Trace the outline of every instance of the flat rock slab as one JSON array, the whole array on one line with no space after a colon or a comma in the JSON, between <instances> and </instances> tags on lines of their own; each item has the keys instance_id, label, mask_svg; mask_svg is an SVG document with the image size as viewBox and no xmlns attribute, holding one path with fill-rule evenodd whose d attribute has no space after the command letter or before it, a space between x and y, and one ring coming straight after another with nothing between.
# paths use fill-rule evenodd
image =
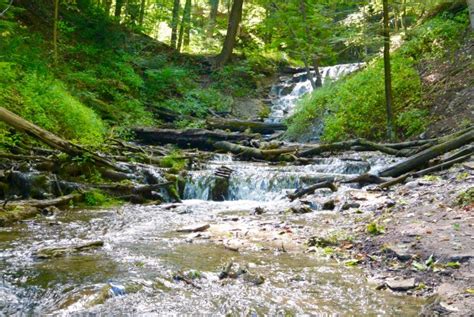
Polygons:
<instances>
[{"instance_id":1,"label":"flat rock slab","mask_svg":"<svg viewBox=\"0 0 474 317\"><path fill-rule=\"evenodd\" d=\"M393 278L391 279L387 279L386 282L387 287L394 291L406 291L411 289L415 287L416 285L415 278L403 279L397 279Z\"/></svg>"},{"instance_id":2,"label":"flat rock slab","mask_svg":"<svg viewBox=\"0 0 474 317\"><path fill-rule=\"evenodd\" d=\"M208 223L204 224L198 224L192 225L178 229L177 232L187 233L200 232L204 231L210 228L210 224L206 224Z\"/></svg>"}]
</instances>

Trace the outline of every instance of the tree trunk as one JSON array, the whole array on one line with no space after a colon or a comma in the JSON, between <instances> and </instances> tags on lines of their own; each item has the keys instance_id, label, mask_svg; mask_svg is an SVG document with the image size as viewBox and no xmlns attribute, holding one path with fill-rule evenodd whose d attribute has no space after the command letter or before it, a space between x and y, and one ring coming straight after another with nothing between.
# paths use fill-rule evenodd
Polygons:
<instances>
[{"instance_id":1,"label":"tree trunk","mask_svg":"<svg viewBox=\"0 0 474 317\"><path fill-rule=\"evenodd\" d=\"M143 24L144 16L145 14L146 0L141 0L140 8L139 19L139 26L142 26Z\"/></svg>"},{"instance_id":2,"label":"tree trunk","mask_svg":"<svg viewBox=\"0 0 474 317\"><path fill-rule=\"evenodd\" d=\"M184 19L184 32L183 47L185 48L189 47L190 43L191 20L192 4L191 0L187 0L186 3L183 19Z\"/></svg>"},{"instance_id":3,"label":"tree trunk","mask_svg":"<svg viewBox=\"0 0 474 317\"><path fill-rule=\"evenodd\" d=\"M384 57L385 91L386 106L387 122L387 136L389 140L393 139L394 135L393 123L392 106L392 90L391 75L390 52L390 36L389 23L388 0L383 0L383 25L384 47Z\"/></svg>"},{"instance_id":4,"label":"tree trunk","mask_svg":"<svg viewBox=\"0 0 474 317\"><path fill-rule=\"evenodd\" d=\"M122 12L122 8L124 4L124 0L116 0L115 7L114 15L116 18L120 18Z\"/></svg>"},{"instance_id":5,"label":"tree trunk","mask_svg":"<svg viewBox=\"0 0 474 317\"><path fill-rule=\"evenodd\" d=\"M471 24L471 30L474 30L474 0L467 0L469 11L470 20Z\"/></svg>"},{"instance_id":6,"label":"tree trunk","mask_svg":"<svg viewBox=\"0 0 474 317\"><path fill-rule=\"evenodd\" d=\"M313 59L313 65L315 73L315 79L316 77L315 83L315 87L322 87L322 77L319 68L319 60L317 56L314 56Z\"/></svg>"},{"instance_id":7,"label":"tree trunk","mask_svg":"<svg viewBox=\"0 0 474 317\"><path fill-rule=\"evenodd\" d=\"M226 36L221 52L218 56L216 60L216 67L219 68L228 62L231 57L236 42L236 38L242 16L243 4L243 0L234 0L230 14Z\"/></svg>"},{"instance_id":8,"label":"tree trunk","mask_svg":"<svg viewBox=\"0 0 474 317\"><path fill-rule=\"evenodd\" d=\"M262 150L255 148L243 146L225 141L221 141L214 144L215 148L237 155L242 158L247 159L253 159L269 161L274 161L287 160L286 155L295 153L298 149L295 147L291 147L279 149Z\"/></svg>"},{"instance_id":9,"label":"tree trunk","mask_svg":"<svg viewBox=\"0 0 474 317\"><path fill-rule=\"evenodd\" d=\"M109 16L112 3L112 0L105 0L104 3L104 10L107 16Z\"/></svg>"},{"instance_id":10,"label":"tree trunk","mask_svg":"<svg viewBox=\"0 0 474 317\"><path fill-rule=\"evenodd\" d=\"M134 131L137 138L146 144L153 144L157 145L174 144L180 147L187 148L197 148L203 150L211 150L215 149L216 142L221 141L240 142L238 141L250 140L257 137L257 135L253 134L230 133L221 131L213 131L202 129L191 129L181 130L169 129L147 128L135 128Z\"/></svg>"},{"instance_id":11,"label":"tree trunk","mask_svg":"<svg viewBox=\"0 0 474 317\"><path fill-rule=\"evenodd\" d=\"M54 53L53 51L54 57L54 63L57 64L58 62L58 28L59 8L59 0L55 0L54 11L54 17L53 36L53 47Z\"/></svg>"},{"instance_id":12,"label":"tree trunk","mask_svg":"<svg viewBox=\"0 0 474 317\"><path fill-rule=\"evenodd\" d=\"M172 13L171 30L172 28L171 37L171 43L170 43L173 48L177 48L177 41L178 25L180 6L180 0L174 0Z\"/></svg>"},{"instance_id":13,"label":"tree trunk","mask_svg":"<svg viewBox=\"0 0 474 317\"><path fill-rule=\"evenodd\" d=\"M207 30L206 34L208 38L211 38L213 35L216 23L216 20L218 12L219 4L219 0L210 0L210 8L209 21Z\"/></svg>"},{"instance_id":14,"label":"tree trunk","mask_svg":"<svg viewBox=\"0 0 474 317\"><path fill-rule=\"evenodd\" d=\"M306 56L303 57L304 61L304 62L306 74L311 85L313 89L316 89L316 81L315 83L314 78L311 73L311 72Z\"/></svg>"},{"instance_id":15,"label":"tree trunk","mask_svg":"<svg viewBox=\"0 0 474 317\"><path fill-rule=\"evenodd\" d=\"M123 169L97 154L93 153L78 145L72 143L59 137L54 134L39 127L11 112L3 107L0 107L0 121L2 121L19 131L24 132L36 138L53 148L74 156L79 156L88 153L97 164L113 168L116 170L123 171Z\"/></svg>"},{"instance_id":16,"label":"tree trunk","mask_svg":"<svg viewBox=\"0 0 474 317\"><path fill-rule=\"evenodd\" d=\"M179 35L177 49L180 52L183 45L183 40L186 36L185 37L185 32L188 31L189 26L188 24L190 19L191 7L191 0L186 0L184 9L181 23L179 33ZM188 44L189 46L189 41Z\"/></svg>"}]
</instances>

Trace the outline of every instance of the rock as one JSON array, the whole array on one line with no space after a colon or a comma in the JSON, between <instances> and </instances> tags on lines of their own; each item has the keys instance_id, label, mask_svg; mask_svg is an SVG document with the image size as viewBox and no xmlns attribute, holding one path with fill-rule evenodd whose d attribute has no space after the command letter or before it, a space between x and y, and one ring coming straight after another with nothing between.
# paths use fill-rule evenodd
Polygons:
<instances>
[{"instance_id":1,"label":"rock","mask_svg":"<svg viewBox=\"0 0 474 317\"><path fill-rule=\"evenodd\" d=\"M197 232L201 232L207 230L209 227L210 229L210 224L206 224L208 223L204 224L198 224L192 225L178 229L177 232L188 233Z\"/></svg>"},{"instance_id":2,"label":"rock","mask_svg":"<svg viewBox=\"0 0 474 317\"><path fill-rule=\"evenodd\" d=\"M264 213L265 213L265 209L261 207L256 207L253 212L254 215L260 215Z\"/></svg>"},{"instance_id":3,"label":"rock","mask_svg":"<svg viewBox=\"0 0 474 317\"><path fill-rule=\"evenodd\" d=\"M69 254L95 249L103 246L105 242L101 241L95 241L82 244L63 247L50 247L41 249L36 252L35 256L40 259L48 259L52 258L65 256Z\"/></svg>"},{"instance_id":4,"label":"rock","mask_svg":"<svg viewBox=\"0 0 474 317\"><path fill-rule=\"evenodd\" d=\"M260 285L264 283L265 279L260 275L256 275L248 273L247 273L243 275L243 280L252 284L256 285Z\"/></svg>"},{"instance_id":5,"label":"rock","mask_svg":"<svg viewBox=\"0 0 474 317\"><path fill-rule=\"evenodd\" d=\"M335 201L333 200L329 200L325 202L324 202L322 206L322 209L325 210L334 210L335 206Z\"/></svg>"},{"instance_id":6,"label":"rock","mask_svg":"<svg viewBox=\"0 0 474 317\"><path fill-rule=\"evenodd\" d=\"M322 237L318 237L314 236L314 237L309 238L307 242L308 247L312 247L314 246L323 248L326 247L331 246L335 246L337 243L334 242Z\"/></svg>"},{"instance_id":7,"label":"rock","mask_svg":"<svg viewBox=\"0 0 474 317\"><path fill-rule=\"evenodd\" d=\"M291 206L290 211L295 214L300 214L311 213L313 211L310 207L306 206L303 206L299 207L292 207Z\"/></svg>"},{"instance_id":8,"label":"rock","mask_svg":"<svg viewBox=\"0 0 474 317\"><path fill-rule=\"evenodd\" d=\"M449 262L462 262L460 263L466 262L474 258L474 254L472 251L471 253L459 254L450 255L448 258Z\"/></svg>"},{"instance_id":9,"label":"rock","mask_svg":"<svg viewBox=\"0 0 474 317\"><path fill-rule=\"evenodd\" d=\"M409 247L406 245L400 244L402 245L392 245L388 246L385 250L386 253L392 254L397 257L400 261L407 261L411 259L413 255L409 253L408 250Z\"/></svg>"},{"instance_id":10,"label":"rock","mask_svg":"<svg viewBox=\"0 0 474 317\"><path fill-rule=\"evenodd\" d=\"M403 279L399 279L393 278L391 279L387 279L386 282L387 287L394 291L406 291L412 289L416 286L415 278Z\"/></svg>"},{"instance_id":11,"label":"rock","mask_svg":"<svg viewBox=\"0 0 474 317\"><path fill-rule=\"evenodd\" d=\"M360 206L360 204L358 203L347 203L347 202L342 206L342 210L347 210L351 208L359 208Z\"/></svg>"}]
</instances>

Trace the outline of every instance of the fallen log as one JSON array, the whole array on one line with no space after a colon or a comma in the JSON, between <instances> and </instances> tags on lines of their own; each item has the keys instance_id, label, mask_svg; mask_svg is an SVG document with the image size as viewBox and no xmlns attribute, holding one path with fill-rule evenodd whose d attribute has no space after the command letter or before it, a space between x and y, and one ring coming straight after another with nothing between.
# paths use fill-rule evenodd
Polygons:
<instances>
[{"instance_id":1,"label":"fallen log","mask_svg":"<svg viewBox=\"0 0 474 317\"><path fill-rule=\"evenodd\" d=\"M100 156L97 154L88 150L83 147L63 139L50 132L39 127L8 110L3 107L0 107L0 120L16 129L17 130L28 134L43 142L52 148L56 149L73 156L80 156L87 153L94 161L100 165L113 168L117 170L123 171L123 169L105 158Z\"/></svg>"},{"instance_id":2,"label":"fallen log","mask_svg":"<svg viewBox=\"0 0 474 317\"><path fill-rule=\"evenodd\" d=\"M442 143L433 146L419 153L414 155L400 163L395 164L379 173L379 176L384 177L397 177L422 166L427 163L432 159L437 157L445 153L449 152L462 146L471 143L474 139L474 130L469 130L469 131L461 135L448 140Z\"/></svg>"},{"instance_id":3,"label":"fallen log","mask_svg":"<svg viewBox=\"0 0 474 317\"><path fill-rule=\"evenodd\" d=\"M383 184L381 183L387 182L387 180L382 178L375 175L366 173L367 174L363 174L351 179L340 182L343 183L358 183L362 185L373 184Z\"/></svg>"},{"instance_id":4,"label":"fallen log","mask_svg":"<svg viewBox=\"0 0 474 317\"><path fill-rule=\"evenodd\" d=\"M221 150L234 154L246 159L254 159L268 161L277 161L282 159L285 160L291 159L288 157L283 157L283 155L297 152L297 147L291 147L279 149L262 150L255 148L243 146L228 142L222 141L214 144L215 148Z\"/></svg>"},{"instance_id":5,"label":"fallen log","mask_svg":"<svg viewBox=\"0 0 474 317\"><path fill-rule=\"evenodd\" d=\"M29 206L37 208L44 208L53 206L57 207L58 206L62 206L67 205L70 201L82 199L84 193L74 193L72 194L66 195L51 199L41 200L32 199L28 200L14 201L7 202L6 200L3 206L4 209L7 204L10 206Z\"/></svg>"},{"instance_id":6,"label":"fallen log","mask_svg":"<svg viewBox=\"0 0 474 317\"><path fill-rule=\"evenodd\" d=\"M249 140L260 137L258 136L260 135L252 134L230 133L222 131L212 131L204 129L190 129L180 130L139 127L133 129L137 138L142 142L146 144L159 145L172 144L186 148L197 148L203 150L215 150L214 143L221 141L238 142L245 140Z\"/></svg>"},{"instance_id":7,"label":"fallen log","mask_svg":"<svg viewBox=\"0 0 474 317\"><path fill-rule=\"evenodd\" d=\"M244 132L249 130L255 133L270 134L287 129L284 124L274 123L268 123L257 121L250 121L234 119L214 118L209 118L206 122L208 127L212 129L217 129L228 130L233 131Z\"/></svg>"},{"instance_id":8,"label":"fallen log","mask_svg":"<svg viewBox=\"0 0 474 317\"><path fill-rule=\"evenodd\" d=\"M390 188L390 187L403 182L410 177L420 177L431 173L440 171L445 170L451 167L456 164L461 163L469 159L472 155L472 152L463 156L457 157L448 161L444 161L441 163L425 169L415 172L407 173L384 183L380 184L379 188L384 189Z\"/></svg>"},{"instance_id":9,"label":"fallen log","mask_svg":"<svg viewBox=\"0 0 474 317\"><path fill-rule=\"evenodd\" d=\"M323 188L329 188L329 189L334 192L338 190L335 184L329 181L324 181L305 188L300 189L296 191L296 192L292 194L288 194L287 197L291 200L289 201L294 201L294 200L302 197L308 194L311 194L315 192L315 190Z\"/></svg>"}]
</instances>

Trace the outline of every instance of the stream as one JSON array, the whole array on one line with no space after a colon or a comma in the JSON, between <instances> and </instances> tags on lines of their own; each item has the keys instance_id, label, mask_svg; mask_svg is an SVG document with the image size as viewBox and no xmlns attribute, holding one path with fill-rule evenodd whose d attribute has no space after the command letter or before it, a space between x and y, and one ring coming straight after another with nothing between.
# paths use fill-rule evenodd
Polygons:
<instances>
[{"instance_id":1,"label":"stream","mask_svg":"<svg viewBox=\"0 0 474 317\"><path fill-rule=\"evenodd\" d=\"M416 315L423 304L422 300L385 291L376 291L359 268L346 266L332 258L318 253L305 253L305 241L326 226L326 220L341 216L337 211L325 211L317 204L310 204L311 213L295 214L286 211L296 204L286 199L286 193L324 179L344 179L391 163L394 159L375 153L365 153L317 159L313 164L302 166L286 166L263 163L238 162L231 155L217 155L198 170L190 171L184 189L183 204L144 205L128 205L104 210L80 210L73 208L51 216L42 216L0 229L0 315L25 314L147 314L151 315L182 314L240 315L247 316L270 315L309 315L321 313L357 316L396 315L405 316ZM37 251L45 247L74 245L99 240L105 242L103 247L59 257L42 259L37 256ZM223 164L233 170L229 183L229 197L225 202L209 201L215 170ZM223 269L230 261L249 272L236 278L219 278ZM211 225L207 231L196 233L177 232L184 227L203 223ZM326 189L316 192L321 197L331 194ZM225 247L237 243L239 249ZM256 214L256 208L266 212Z\"/></svg>"}]
</instances>

